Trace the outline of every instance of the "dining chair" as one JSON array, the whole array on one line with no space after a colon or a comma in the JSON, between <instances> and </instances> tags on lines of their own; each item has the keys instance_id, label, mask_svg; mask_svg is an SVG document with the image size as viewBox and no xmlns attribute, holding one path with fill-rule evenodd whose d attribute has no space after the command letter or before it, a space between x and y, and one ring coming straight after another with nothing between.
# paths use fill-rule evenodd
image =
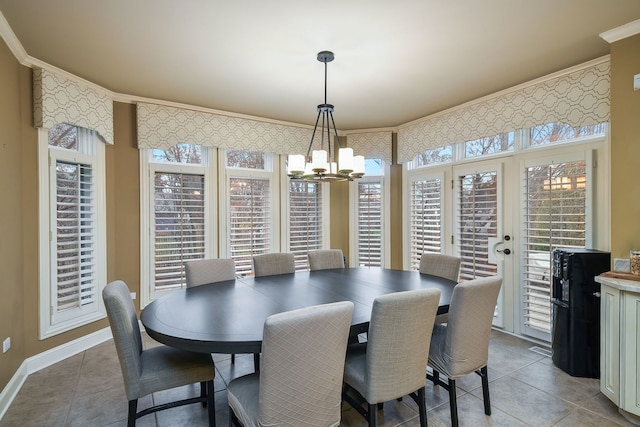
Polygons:
<instances>
[{"instance_id":1,"label":"dining chair","mask_svg":"<svg viewBox=\"0 0 640 427\"><path fill-rule=\"evenodd\" d=\"M431 335L439 303L440 293L439 289L421 289L382 295L376 298L373 304L367 342L348 346L345 366L343 399L368 420L369 427L377 426L377 410L383 402L399 399L406 395L410 395L418 405L420 422L421 427L427 426L425 395L425 373L429 351Z\"/></svg>"},{"instance_id":2,"label":"dining chair","mask_svg":"<svg viewBox=\"0 0 640 427\"><path fill-rule=\"evenodd\" d=\"M449 320L447 324L436 324L433 329L428 364L432 369L433 373L427 372L427 378L437 385L443 386L449 394L452 427L458 426L458 419L456 395L456 380L468 374L475 372L481 377L485 414L491 416L491 411L487 370L489 341L495 307L502 282L502 278L493 276L466 281L459 284L454 287L449 310ZM442 380L439 374L444 374L448 379L448 383Z\"/></svg>"},{"instance_id":3,"label":"dining chair","mask_svg":"<svg viewBox=\"0 0 640 427\"><path fill-rule=\"evenodd\" d=\"M312 250L307 252L308 258L309 268L311 271L318 270L340 268L344 268L345 266L344 256L341 249L323 249L319 250Z\"/></svg>"},{"instance_id":4,"label":"dining chair","mask_svg":"<svg viewBox=\"0 0 640 427\"><path fill-rule=\"evenodd\" d=\"M236 276L235 267L235 261L232 259L199 259L185 262L186 285L188 288L205 284L231 280L235 280Z\"/></svg>"},{"instance_id":5,"label":"dining chair","mask_svg":"<svg viewBox=\"0 0 640 427\"><path fill-rule=\"evenodd\" d=\"M334 303L312 306L269 316L263 324L262 365L259 373L250 374L233 380L227 386L230 427L240 422L245 427L262 426L339 426L341 417L341 392L348 333L350 328L354 306L349 300Z\"/></svg>"},{"instance_id":6,"label":"dining chair","mask_svg":"<svg viewBox=\"0 0 640 427\"><path fill-rule=\"evenodd\" d=\"M260 277L274 275L293 273L295 272L295 264L294 255L291 253L269 253L265 254L255 255L253 258L253 269L255 277Z\"/></svg>"},{"instance_id":7,"label":"dining chair","mask_svg":"<svg viewBox=\"0 0 640 427\"><path fill-rule=\"evenodd\" d=\"M102 293L122 372L128 404L128 426L135 426L136 419L161 410L201 402L208 410L209 426L215 426L214 384L215 368L210 354L189 352L162 345L144 350L137 316L128 287L123 281L117 280L106 285ZM138 412L137 407L138 399L149 394L200 382L200 396L153 406Z\"/></svg>"},{"instance_id":8,"label":"dining chair","mask_svg":"<svg viewBox=\"0 0 640 427\"><path fill-rule=\"evenodd\" d=\"M188 288L205 284L214 283L236 279L235 262L233 259L199 259L185 262L186 286ZM235 354L231 354L231 363L235 365ZM256 364L254 359L254 365Z\"/></svg>"},{"instance_id":9,"label":"dining chair","mask_svg":"<svg viewBox=\"0 0 640 427\"><path fill-rule=\"evenodd\" d=\"M443 278L458 282L461 262L461 258L437 253L424 252L421 256L419 267L419 272L422 274L426 274ZM436 316L435 323L440 324L448 322L448 313L444 313Z\"/></svg>"}]
</instances>

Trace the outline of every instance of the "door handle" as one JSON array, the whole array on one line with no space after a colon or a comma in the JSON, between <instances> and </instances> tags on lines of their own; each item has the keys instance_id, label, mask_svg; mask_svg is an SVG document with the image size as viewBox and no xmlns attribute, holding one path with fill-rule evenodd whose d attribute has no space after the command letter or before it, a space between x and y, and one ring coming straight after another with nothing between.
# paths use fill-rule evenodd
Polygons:
<instances>
[{"instance_id":1,"label":"door handle","mask_svg":"<svg viewBox=\"0 0 640 427\"><path fill-rule=\"evenodd\" d=\"M497 252L501 252L505 254L505 255L509 255L511 252L512 251L508 248L503 249L505 250L496 250Z\"/></svg>"}]
</instances>

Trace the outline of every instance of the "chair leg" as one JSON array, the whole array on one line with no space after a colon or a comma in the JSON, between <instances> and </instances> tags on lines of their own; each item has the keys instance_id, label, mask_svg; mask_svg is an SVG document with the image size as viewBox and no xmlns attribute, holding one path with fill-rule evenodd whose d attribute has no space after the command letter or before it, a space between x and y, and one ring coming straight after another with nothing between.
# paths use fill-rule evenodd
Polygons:
<instances>
[{"instance_id":1,"label":"chair leg","mask_svg":"<svg viewBox=\"0 0 640 427\"><path fill-rule=\"evenodd\" d=\"M483 395L484 403L485 415L491 415L491 408L489 390L488 371L486 366L480 369L480 374L482 382Z\"/></svg>"},{"instance_id":2,"label":"chair leg","mask_svg":"<svg viewBox=\"0 0 640 427\"><path fill-rule=\"evenodd\" d=\"M376 427L377 425L377 405L375 404L368 404L368 426L371 427Z\"/></svg>"},{"instance_id":3,"label":"chair leg","mask_svg":"<svg viewBox=\"0 0 640 427\"><path fill-rule=\"evenodd\" d=\"M376 404L377 410L383 410L383 402L380 402Z\"/></svg>"},{"instance_id":4,"label":"chair leg","mask_svg":"<svg viewBox=\"0 0 640 427\"><path fill-rule=\"evenodd\" d=\"M231 363L234 364L235 364L235 354L231 354Z\"/></svg>"},{"instance_id":5,"label":"chair leg","mask_svg":"<svg viewBox=\"0 0 640 427\"><path fill-rule=\"evenodd\" d=\"M457 399L456 392L456 385L455 380L450 379L448 380L450 408L451 416L451 427L458 427Z\"/></svg>"},{"instance_id":6,"label":"chair leg","mask_svg":"<svg viewBox=\"0 0 640 427\"><path fill-rule=\"evenodd\" d=\"M260 368L260 355L259 353L255 353L253 354L254 358L254 370L256 373L259 372Z\"/></svg>"},{"instance_id":7,"label":"chair leg","mask_svg":"<svg viewBox=\"0 0 640 427\"><path fill-rule=\"evenodd\" d=\"M427 427L427 415L426 408L425 391L425 387L421 387L417 392L418 400L418 405L420 424L421 427Z\"/></svg>"},{"instance_id":8,"label":"chair leg","mask_svg":"<svg viewBox=\"0 0 640 427\"><path fill-rule=\"evenodd\" d=\"M128 406L128 417L127 426L130 427L134 427L136 422L137 404L137 399L133 399L135 400L130 400Z\"/></svg>"},{"instance_id":9,"label":"chair leg","mask_svg":"<svg viewBox=\"0 0 640 427\"><path fill-rule=\"evenodd\" d=\"M210 427L216 427L215 410L215 397L214 380L206 381L206 392L207 402L206 402L208 409L208 419Z\"/></svg>"},{"instance_id":10,"label":"chair leg","mask_svg":"<svg viewBox=\"0 0 640 427\"><path fill-rule=\"evenodd\" d=\"M203 398L207 397L207 382L203 382L200 382L200 388L201 392L200 393L200 397ZM208 401L204 400L203 399L202 406L203 407L207 407L207 405Z\"/></svg>"},{"instance_id":11,"label":"chair leg","mask_svg":"<svg viewBox=\"0 0 640 427\"><path fill-rule=\"evenodd\" d=\"M235 427L238 425L238 421L236 416L231 407L230 406L228 407L229 413L229 427Z\"/></svg>"}]
</instances>

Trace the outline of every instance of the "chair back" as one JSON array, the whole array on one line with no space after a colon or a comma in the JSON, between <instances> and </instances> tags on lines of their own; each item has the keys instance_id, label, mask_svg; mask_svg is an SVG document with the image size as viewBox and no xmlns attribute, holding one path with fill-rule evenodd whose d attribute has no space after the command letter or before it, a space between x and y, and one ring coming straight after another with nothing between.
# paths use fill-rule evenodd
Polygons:
<instances>
[{"instance_id":1,"label":"chair back","mask_svg":"<svg viewBox=\"0 0 640 427\"><path fill-rule=\"evenodd\" d=\"M345 266L343 253L341 249L327 249L323 250L313 250L308 252L308 257L309 267L311 271L318 270L340 268L344 268Z\"/></svg>"},{"instance_id":2,"label":"chair back","mask_svg":"<svg viewBox=\"0 0 640 427\"><path fill-rule=\"evenodd\" d=\"M258 425L288 425L295 426L306 425L339 426L341 414L341 393L347 341L353 313L354 306L352 302L345 301L309 307L273 315L267 318L264 325L259 392Z\"/></svg>"},{"instance_id":3,"label":"chair back","mask_svg":"<svg viewBox=\"0 0 640 427\"><path fill-rule=\"evenodd\" d=\"M268 253L266 254L257 255L253 257L253 266L254 276L257 277L293 273L295 272L295 264L294 255L291 253Z\"/></svg>"},{"instance_id":4,"label":"chair back","mask_svg":"<svg viewBox=\"0 0 640 427\"><path fill-rule=\"evenodd\" d=\"M106 285L102 293L106 309L123 376L126 393L129 400L137 399L140 395L139 380L142 370L141 356L143 349L142 341L136 311L128 287L123 281L117 280Z\"/></svg>"},{"instance_id":5,"label":"chair back","mask_svg":"<svg viewBox=\"0 0 640 427\"><path fill-rule=\"evenodd\" d=\"M488 349L493 317L503 278L493 276L466 281L455 286L450 303L449 316L442 352L442 360L447 366L447 375L455 378L460 375L464 375L486 366L488 359Z\"/></svg>"},{"instance_id":6,"label":"chair back","mask_svg":"<svg viewBox=\"0 0 640 427\"><path fill-rule=\"evenodd\" d=\"M376 298L373 305L367 343L365 369L365 391L362 396L369 402L382 402L392 400L418 390L425 385L425 373L428 359L431 335L440 297L440 291L436 289L421 289L417 290L393 293Z\"/></svg>"},{"instance_id":7,"label":"chair back","mask_svg":"<svg viewBox=\"0 0 640 427\"><path fill-rule=\"evenodd\" d=\"M186 283L187 287L191 287L211 283L236 279L235 264L234 259L202 259L189 261L185 262Z\"/></svg>"},{"instance_id":8,"label":"chair back","mask_svg":"<svg viewBox=\"0 0 640 427\"><path fill-rule=\"evenodd\" d=\"M444 278L458 282L459 277L461 258L437 253L428 253L424 252L421 256L419 268L419 272L423 274L427 274Z\"/></svg>"}]
</instances>

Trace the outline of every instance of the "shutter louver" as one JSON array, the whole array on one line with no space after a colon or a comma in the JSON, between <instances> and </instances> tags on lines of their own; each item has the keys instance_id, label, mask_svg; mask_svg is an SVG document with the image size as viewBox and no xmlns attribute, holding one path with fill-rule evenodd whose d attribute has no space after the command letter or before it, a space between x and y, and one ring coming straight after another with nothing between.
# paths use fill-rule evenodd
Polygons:
<instances>
[{"instance_id":1,"label":"shutter louver","mask_svg":"<svg viewBox=\"0 0 640 427\"><path fill-rule=\"evenodd\" d=\"M422 253L427 252L441 253L442 232L441 229L442 213L441 198L442 192L441 183L441 179L430 179L420 180L412 182L410 192L410 239L411 243L410 252L410 270L416 270L419 268L420 260Z\"/></svg>"},{"instance_id":2,"label":"shutter louver","mask_svg":"<svg viewBox=\"0 0 640 427\"><path fill-rule=\"evenodd\" d=\"M554 248L584 248L586 239L586 163L582 161L534 166L525 169L524 244L524 293L524 321L526 326L548 333L550 332L551 320L550 288L551 282L551 254Z\"/></svg>"},{"instance_id":3,"label":"shutter louver","mask_svg":"<svg viewBox=\"0 0 640 427\"><path fill-rule=\"evenodd\" d=\"M155 290L160 290L183 287L185 283L184 263L189 260L205 258L204 175L161 172L155 172L154 177L154 274Z\"/></svg>"},{"instance_id":4,"label":"shutter louver","mask_svg":"<svg viewBox=\"0 0 640 427\"><path fill-rule=\"evenodd\" d=\"M358 185L358 266L364 266L382 267L382 217L383 213L382 208L382 182L360 182Z\"/></svg>"},{"instance_id":5,"label":"shutter louver","mask_svg":"<svg viewBox=\"0 0 640 427\"><path fill-rule=\"evenodd\" d=\"M291 180L289 184L289 202L290 206L289 219L289 250L294 254L295 260L296 270L303 270L308 268L308 262L307 253L311 250L321 249L323 246L323 215L322 192L322 185L318 183L314 183L303 181L295 181Z\"/></svg>"}]
</instances>

